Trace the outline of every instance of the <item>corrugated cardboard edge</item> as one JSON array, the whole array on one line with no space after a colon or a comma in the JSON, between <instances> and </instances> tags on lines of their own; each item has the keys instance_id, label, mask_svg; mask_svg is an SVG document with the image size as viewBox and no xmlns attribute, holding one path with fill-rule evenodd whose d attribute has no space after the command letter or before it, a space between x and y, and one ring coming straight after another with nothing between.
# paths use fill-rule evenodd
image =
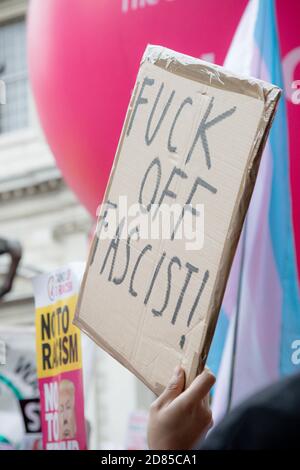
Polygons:
<instances>
[{"instance_id":1,"label":"corrugated cardboard edge","mask_svg":"<svg viewBox=\"0 0 300 470\"><path fill-rule=\"evenodd\" d=\"M244 221L253 191L263 151L275 114L281 92L278 87L254 78L248 77L242 78L213 64L177 53L166 48L148 45L141 62L147 61L177 75L218 88L225 89L264 101L264 110L248 160L247 166L244 173L230 224L230 228L221 258L220 267L215 282L208 311L211 312L210 320L207 325L205 337L199 338L199 363L191 366L196 369L195 374L200 373L204 368L215 329L225 290L227 281ZM95 234L91 247L79 295L73 323L89 336L110 355L117 360L133 373L156 394L160 394L164 387L160 384L151 384L120 354L110 347L108 343L78 316L81 309L81 302L89 268L98 240ZM126 116L109 180L103 200L106 201L116 169L127 127L139 87L138 77L137 79ZM189 377L186 382L191 382Z\"/></svg>"}]
</instances>

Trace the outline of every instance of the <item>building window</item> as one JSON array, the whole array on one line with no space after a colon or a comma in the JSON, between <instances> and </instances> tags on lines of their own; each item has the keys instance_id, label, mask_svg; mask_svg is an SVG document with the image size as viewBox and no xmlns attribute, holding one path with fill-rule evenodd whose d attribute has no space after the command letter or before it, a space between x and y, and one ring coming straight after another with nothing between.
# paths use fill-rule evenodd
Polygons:
<instances>
[{"instance_id":1,"label":"building window","mask_svg":"<svg viewBox=\"0 0 300 470\"><path fill-rule=\"evenodd\" d=\"M6 90L6 104L0 106L0 134L6 133L24 128L28 126L29 117L28 102L28 81L26 57L26 31L25 20L21 19L7 24L0 25L0 79L5 82Z\"/></svg>"}]
</instances>

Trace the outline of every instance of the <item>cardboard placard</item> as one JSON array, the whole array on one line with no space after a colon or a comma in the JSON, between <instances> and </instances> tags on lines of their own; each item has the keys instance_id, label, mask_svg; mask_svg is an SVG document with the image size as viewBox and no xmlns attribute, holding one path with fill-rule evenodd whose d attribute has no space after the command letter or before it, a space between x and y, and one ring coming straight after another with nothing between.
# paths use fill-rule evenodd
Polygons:
<instances>
[{"instance_id":1,"label":"cardboard placard","mask_svg":"<svg viewBox=\"0 0 300 470\"><path fill-rule=\"evenodd\" d=\"M233 75L222 68L157 46L148 46L142 61L126 118L89 257L74 322L103 348L135 374L158 395L168 382L176 364L181 363L186 373L187 386L204 366L215 327L232 261L253 189L262 152L281 91L274 86L261 81Z\"/></svg>"}]
</instances>

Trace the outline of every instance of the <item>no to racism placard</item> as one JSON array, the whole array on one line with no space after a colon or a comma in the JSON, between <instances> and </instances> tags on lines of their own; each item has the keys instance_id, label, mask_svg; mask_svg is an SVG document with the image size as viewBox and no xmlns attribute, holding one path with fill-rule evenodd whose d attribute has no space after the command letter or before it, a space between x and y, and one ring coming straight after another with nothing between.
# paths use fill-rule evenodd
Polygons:
<instances>
[{"instance_id":1,"label":"no to racism placard","mask_svg":"<svg viewBox=\"0 0 300 470\"><path fill-rule=\"evenodd\" d=\"M86 438L85 427L81 347L81 332L73 323L75 308L82 275L82 264L73 263L52 272L38 276L33 280L36 310L36 336L37 370L40 394L42 432L43 436L43 449L48 450L81 450L86 449Z\"/></svg>"}]
</instances>

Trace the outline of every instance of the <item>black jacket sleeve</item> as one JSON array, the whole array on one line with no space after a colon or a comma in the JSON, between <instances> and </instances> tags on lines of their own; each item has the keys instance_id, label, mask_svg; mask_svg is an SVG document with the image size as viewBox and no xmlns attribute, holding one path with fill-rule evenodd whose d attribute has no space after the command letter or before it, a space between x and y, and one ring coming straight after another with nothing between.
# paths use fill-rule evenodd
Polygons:
<instances>
[{"instance_id":1,"label":"black jacket sleeve","mask_svg":"<svg viewBox=\"0 0 300 470\"><path fill-rule=\"evenodd\" d=\"M198 445L198 449L216 450L237 449L291 449L300 447L300 374L288 377L271 386L247 400L227 415L223 420L208 436L206 440Z\"/></svg>"}]
</instances>

